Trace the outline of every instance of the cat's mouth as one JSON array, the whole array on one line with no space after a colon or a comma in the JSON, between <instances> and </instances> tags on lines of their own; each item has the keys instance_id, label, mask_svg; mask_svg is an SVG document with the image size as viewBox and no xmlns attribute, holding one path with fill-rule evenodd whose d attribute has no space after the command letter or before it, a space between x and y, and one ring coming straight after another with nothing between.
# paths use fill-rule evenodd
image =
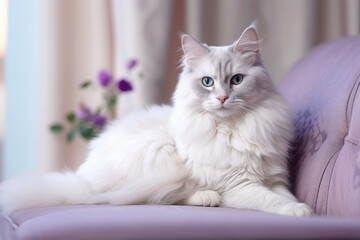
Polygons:
<instances>
[{"instance_id":1,"label":"cat's mouth","mask_svg":"<svg viewBox=\"0 0 360 240\"><path fill-rule=\"evenodd\" d=\"M227 110L231 110L229 108L222 104L223 105L221 105L215 110L221 110L222 111Z\"/></svg>"},{"instance_id":2,"label":"cat's mouth","mask_svg":"<svg viewBox=\"0 0 360 240\"><path fill-rule=\"evenodd\" d=\"M231 115L232 111L232 109L223 105L221 106L220 106L217 108L216 108L214 112L218 115L223 117Z\"/></svg>"}]
</instances>

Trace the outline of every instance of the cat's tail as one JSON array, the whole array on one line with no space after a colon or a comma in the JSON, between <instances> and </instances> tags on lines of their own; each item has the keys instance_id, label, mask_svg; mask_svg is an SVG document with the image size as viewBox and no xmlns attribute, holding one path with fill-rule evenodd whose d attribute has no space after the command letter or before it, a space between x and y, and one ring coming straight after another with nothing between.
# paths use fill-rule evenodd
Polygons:
<instances>
[{"instance_id":1,"label":"cat's tail","mask_svg":"<svg viewBox=\"0 0 360 240\"><path fill-rule=\"evenodd\" d=\"M72 172L57 173L49 173L34 175L26 175L8 180L5 181L0 184L0 207L3 213L8 214L14 211L34 207L39 207L66 204L85 204L89 202L90 196L90 184L79 176Z\"/></svg>"},{"instance_id":2,"label":"cat's tail","mask_svg":"<svg viewBox=\"0 0 360 240\"><path fill-rule=\"evenodd\" d=\"M115 205L136 204L175 204L180 202L194 192L195 188L195 182L189 179L187 173L178 170L177 172L168 171L167 173L156 174L144 176L136 180L124 184L121 188L101 193L98 193L92 196L92 201L99 203L107 203Z\"/></svg>"},{"instance_id":3,"label":"cat's tail","mask_svg":"<svg viewBox=\"0 0 360 240\"><path fill-rule=\"evenodd\" d=\"M178 202L190 194L194 189L194 183L186 179L186 173L174 172L170 171L162 174L150 175L124 183L121 188L112 190L105 192L92 192L91 183L75 173L71 172L59 173L55 172L36 175L27 175L5 181L0 184L0 208L4 214L9 214L17 210L25 209L35 207L41 207L58 205L79 204L112 204L116 205L135 204L144 204L148 203L155 204L173 204Z\"/></svg>"}]
</instances>

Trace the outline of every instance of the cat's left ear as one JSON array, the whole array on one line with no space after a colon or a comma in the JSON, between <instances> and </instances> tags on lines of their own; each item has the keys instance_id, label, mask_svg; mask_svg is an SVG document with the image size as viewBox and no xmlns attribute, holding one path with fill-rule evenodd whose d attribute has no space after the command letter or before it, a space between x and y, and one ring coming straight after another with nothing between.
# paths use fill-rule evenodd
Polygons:
<instances>
[{"instance_id":1,"label":"cat's left ear","mask_svg":"<svg viewBox=\"0 0 360 240\"><path fill-rule=\"evenodd\" d=\"M259 42L258 35L256 29L254 25L252 25L247 28L244 31L240 37L235 43L235 47L234 48L235 52L244 53L251 53L255 55L256 57L259 53Z\"/></svg>"},{"instance_id":2,"label":"cat's left ear","mask_svg":"<svg viewBox=\"0 0 360 240\"><path fill-rule=\"evenodd\" d=\"M184 57L188 66L193 67L194 67L195 64L197 60L198 60L209 53L209 51L206 47L196 40L190 36L185 34L181 36L182 48L184 52Z\"/></svg>"}]
</instances>

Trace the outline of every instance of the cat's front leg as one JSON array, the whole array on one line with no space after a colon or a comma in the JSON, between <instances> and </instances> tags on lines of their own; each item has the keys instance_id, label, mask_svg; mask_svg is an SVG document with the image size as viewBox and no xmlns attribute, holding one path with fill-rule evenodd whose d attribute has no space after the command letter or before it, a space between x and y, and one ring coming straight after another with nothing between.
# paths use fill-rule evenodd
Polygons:
<instances>
[{"instance_id":1,"label":"cat's front leg","mask_svg":"<svg viewBox=\"0 0 360 240\"><path fill-rule=\"evenodd\" d=\"M292 194L288 188L283 184L279 183L274 185L270 188L271 190L272 191L293 201L297 201L296 197Z\"/></svg>"},{"instance_id":2,"label":"cat's front leg","mask_svg":"<svg viewBox=\"0 0 360 240\"><path fill-rule=\"evenodd\" d=\"M255 183L244 186L239 186L222 194L222 200L219 206L226 207L239 208L255 210L278 214L294 216L307 216L312 214L312 210L306 204L300 203L295 200L290 199L275 192L266 187L256 183Z\"/></svg>"},{"instance_id":3,"label":"cat's front leg","mask_svg":"<svg viewBox=\"0 0 360 240\"><path fill-rule=\"evenodd\" d=\"M182 201L181 204L186 205L199 206L214 207L219 206L221 198L221 196L217 192L210 190L207 190L203 191L197 191Z\"/></svg>"}]
</instances>

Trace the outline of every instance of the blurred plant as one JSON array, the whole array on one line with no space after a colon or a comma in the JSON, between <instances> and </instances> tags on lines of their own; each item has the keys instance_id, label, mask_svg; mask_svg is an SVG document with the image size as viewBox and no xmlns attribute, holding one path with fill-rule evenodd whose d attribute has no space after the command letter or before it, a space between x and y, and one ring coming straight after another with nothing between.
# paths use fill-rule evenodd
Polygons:
<instances>
[{"instance_id":1,"label":"blurred plant","mask_svg":"<svg viewBox=\"0 0 360 240\"><path fill-rule=\"evenodd\" d=\"M111 73L106 70L101 70L98 74L97 78L98 86L100 85L104 89L103 102L93 111L85 103L80 103L78 108L74 111L69 113L64 117L70 126L70 128L67 132L66 136L67 142L72 142L77 132L84 140L90 140L99 134L105 126L107 122L115 117L116 104L118 103L118 96L122 93L132 91L133 89L131 82L124 78L114 81ZM55 133L61 133L65 128L62 123L55 123L50 126L50 130ZM131 59L126 62L125 66L128 73L137 65L137 61L135 59ZM86 89L93 85L93 81L85 81L80 86L81 89ZM142 73L140 73L138 77L142 77Z\"/></svg>"}]
</instances>

